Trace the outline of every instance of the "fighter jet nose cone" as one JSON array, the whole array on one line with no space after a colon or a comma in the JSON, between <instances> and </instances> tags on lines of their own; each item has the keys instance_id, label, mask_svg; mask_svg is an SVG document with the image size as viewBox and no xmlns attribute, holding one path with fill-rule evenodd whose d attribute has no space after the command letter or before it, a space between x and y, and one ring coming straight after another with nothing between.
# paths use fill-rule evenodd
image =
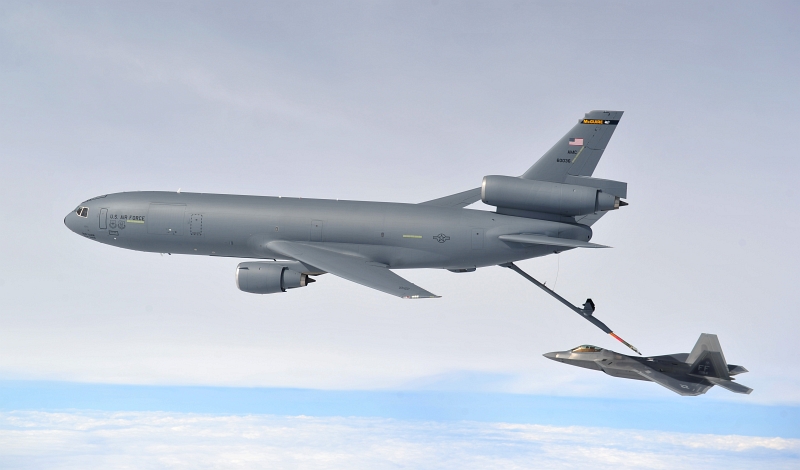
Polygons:
<instances>
[{"instance_id":1,"label":"fighter jet nose cone","mask_svg":"<svg viewBox=\"0 0 800 470\"><path fill-rule=\"evenodd\" d=\"M545 357L552 360L556 360L557 358L557 352L549 352L542 355Z\"/></svg>"}]
</instances>

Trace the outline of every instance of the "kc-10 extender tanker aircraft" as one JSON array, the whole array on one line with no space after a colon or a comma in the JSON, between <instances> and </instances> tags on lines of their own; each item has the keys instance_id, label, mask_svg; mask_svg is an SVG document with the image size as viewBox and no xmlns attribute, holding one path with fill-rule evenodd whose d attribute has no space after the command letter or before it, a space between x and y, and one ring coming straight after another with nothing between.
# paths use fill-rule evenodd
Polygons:
<instances>
[{"instance_id":1,"label":"kc-10 extender tanker aircraft","mask_svg":"<svg viewBox=\"0 0 800 470\"><path fill-rule=\"evenodd\" d=\"M314 282L311 276L328 273L401 298L429 298L437 296L395 274L392 269L439 268L458 273L496 265L511 268L550 293L605 332L623 341L593 315L593 308L578 309L519 269L513 262L578 248L604 247L590 242L592 235L591 225L608 212L626 204L627 183L591 177L622 115L623 111L591 111L520 177L485 176L481 187L418 204L371 202L172 192L129 192L104 195L87 200L63 219L69 230L95 241L137 251L259 259L237 265L236 284L242 291L259 294L278 293ZM478 200L497 208L495 212L463 209Z\"/></svg>"}]
</instances>

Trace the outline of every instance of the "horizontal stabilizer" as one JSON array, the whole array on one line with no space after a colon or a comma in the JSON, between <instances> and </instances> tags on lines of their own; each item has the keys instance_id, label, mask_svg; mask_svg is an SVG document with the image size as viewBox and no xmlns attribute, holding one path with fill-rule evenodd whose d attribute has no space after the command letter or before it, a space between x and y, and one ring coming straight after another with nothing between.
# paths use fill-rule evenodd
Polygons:
<instances>
[{"instance_id":1,"label":"horizontal stabilizer","mask_svg":"<svg viewBox=\"0 0 800 470\"><path fill-rule=\"evenodd\" d=\"M706 379L714 384L726 389L730 391L736 393L745 394L749 394L754 390L750 388L738 383L728 380L721 379L713 377L707 377Z\"/></svg>"},{"instance_id":2,"label":"horizontal stabilizer","mask_svg":"<svg viewBox=\"0 0 800 470\"><path fill-rule=\"evenodd\" d=\"M583 216L575 216L575 222L582 225L591 226L595 223L602 217L610 211L601 211Z\"/></svg>"},{"instance_id":3,"label":"horizontal stabilizer","mask_svg":"<svg viewBox=\"0 0 800 470\"><path fill-rule=\"evenodd\" d=\"M546 235L528 234L516 234L512 235L503 235L499 236L499 239L504 241L529 244L546 245L574 248L610 248L607 246L578 240L552 237Z\"/></svg>"},{"instance_id":4,"label":"horizontal stabilizer","mask_svg":"<svg viewBox=\"0 0 800 470\"><path fill-rule=\"evenodd\" d=\"M728 366L729 374L731 376L749 372L746 368L742 366L729 364Z\"/></svg>"}]
</instances>

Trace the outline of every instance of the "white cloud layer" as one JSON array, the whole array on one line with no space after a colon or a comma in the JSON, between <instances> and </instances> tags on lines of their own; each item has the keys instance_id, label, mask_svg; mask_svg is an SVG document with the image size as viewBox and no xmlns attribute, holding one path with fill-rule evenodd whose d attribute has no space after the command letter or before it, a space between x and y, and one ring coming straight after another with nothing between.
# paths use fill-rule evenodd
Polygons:
<instances>
[{"instance_id":1,"label":"white cloud layer","mask_svg":"<svg viewBox=\"0 0 800 470\"><path fill-rule=\"evenodd\" d=\"M800 439L691 434L594 428L470 422L428 422L365 418L332 417L229 416L150 412L97 412L57 413L17 411L0 413L0 468L104 468L192 468L348 468L458 468L574 468L588 466L598 469L609 468L796 468L800 463Z\"/></svg>"}]
</instances>

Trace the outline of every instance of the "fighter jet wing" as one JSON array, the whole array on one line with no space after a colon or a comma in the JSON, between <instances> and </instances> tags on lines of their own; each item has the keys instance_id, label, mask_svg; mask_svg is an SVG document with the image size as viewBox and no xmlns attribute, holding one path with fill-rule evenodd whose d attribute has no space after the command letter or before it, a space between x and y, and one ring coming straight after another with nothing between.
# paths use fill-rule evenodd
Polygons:
<instances>
[{"instance_id":1,"label":"fighter jet wing","mask_svg":"<svg viewBox=\"0 0 800 470\"><path fill-rule=\"evenodd\" d=\"M610 248L607 246L578 240L562 238L552 237L544 235L530 234L515 234L513 235L501 235L497 238L501 240L520 243L546 245L566 247L577 248Z\"/></svg>"},{"instance_id":2,"label":"fighter jet wing","mask_svg":"<svg viewBox=\"0 0 800 470\"><path fill-rule=\"evenodd\" d=\"M283 255L297 260L353 282L402 298L435 298L439 297L407 281L384 266L367 259L307 244L285 241L272 241L267 244L268 248Z\"/></svg>"},{"instance_id":3,"label":"fighter jet wing","mask_svg":"<svg viewBox=\"0 0 800 470\"><path fill-rule=\"evenodd\" d=\"M476 188L436 199L419 203L421 205L429 205L452 208L463 208L478 201L481 197L481 188Z\"/></svg>"},{"instance_id":4,"label":"fighter jet wing","mask_svg":"<svg viewBox=\"0 0 800 470\"><path fill-rule=\"evenodd\" d=\"M641 369L634 369L633 372L670 390L683 396L694 396L704 394L711 386L689 382L684 382L652 369L644 367Z\"/></svg>"}]
</instances>

